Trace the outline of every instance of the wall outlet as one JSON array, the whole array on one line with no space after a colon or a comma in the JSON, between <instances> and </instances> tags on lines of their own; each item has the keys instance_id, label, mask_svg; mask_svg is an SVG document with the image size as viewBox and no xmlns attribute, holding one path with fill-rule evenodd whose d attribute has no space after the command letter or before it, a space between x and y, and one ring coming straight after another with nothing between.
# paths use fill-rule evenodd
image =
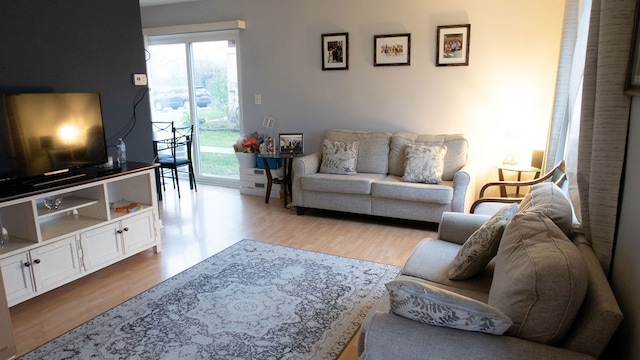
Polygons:
<instances>
[{"instance_id":1,"label":"wall outlet","mask_svg":"<svg viewBox=\"0 0 640 360\"><path fill-rule=\"evenodd\" d=\"M135 85L142 86L146 86L147 84L147 78L146 74L133 74L132 78L133 80L133 84Z\"/></svg>"}]
</instances>

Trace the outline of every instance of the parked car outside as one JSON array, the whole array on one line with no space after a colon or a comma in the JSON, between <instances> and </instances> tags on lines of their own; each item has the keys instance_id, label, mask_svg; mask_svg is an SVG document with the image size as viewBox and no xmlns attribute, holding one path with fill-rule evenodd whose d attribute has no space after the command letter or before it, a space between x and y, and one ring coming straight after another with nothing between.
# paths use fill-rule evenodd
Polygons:
<instances>
[{"instance_id":1,"label":"parked car outside","mask_svg":"<svg viewBox=\"0 0 640 360\"><path fill-rule=\"evenodd\" d=\"M153 102L155 109L160 111L167 107L174 109L178 109L180 107L188 107L189 101L189 93L186 86L172 88L166 92L154 94L153 98ZM196 98L196 105L199 107L207 107L211 102L210 92L202 86L196 86L195 90Z\"/></svg>"}]
</instances>

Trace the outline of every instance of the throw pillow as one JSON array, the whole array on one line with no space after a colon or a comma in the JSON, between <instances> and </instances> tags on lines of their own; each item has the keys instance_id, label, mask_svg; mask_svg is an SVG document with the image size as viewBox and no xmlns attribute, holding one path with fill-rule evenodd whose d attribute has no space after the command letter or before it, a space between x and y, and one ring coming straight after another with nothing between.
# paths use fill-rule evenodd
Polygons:
<instances>
[{"instance_id":1,"label":"throw pillow","mask_svg":"<svg viewBox=\"0 0 640 360\"><path fill-rule=\"evenodd\" d=\"M563 190L552 182L546 182L533 185L529 193L524 197L519 206L519 212L524 213L540 213L549 217L568 237L571 234L573 221L573 210L571 204Z\"/></svg>"},{"instance_id":2,"label":"throw pillow","mask_svg":"<svg viewBox=\"0 0 640 360\"><path fill-rule=\"evenodd\" d=\"M390 297L391 310L396 314L413 320L432 325L454 328L469 331L475 331L501 335L512 326L512 321L503 313L497 309L479 301L463 296L453 292L435 287L427 283L406 279L396 279L386 284Z\"/></svg>"},{"instance_id":3,"label":"throw pillow","mask_svg":"<svg viewBox=\"0 0 640 360\"><path fill-rule=\"evenodd\" d=\"M322 161L320 169L320 173L339 174L347 175L356 173L356 169L359 141L345 142L334 141L325 139L323 142L322 157Z\"/></svg>"},{"instance_id":4,"label":"throw pillow","mask_svg":"<svg viewBox=\"0 0 640 360\"><path fill-rule=\"evenodd\" d=\"M408 144L405 149L404 174L402 180L406 182L410 182L434 184L438 184L442 183L442 176L444 168L444 160L447 150L447 146L417 146L412 144Z\"/></svg>"},{"instance_id":5,"label":"throw pillow","mask_svg":"<svg viewBox=\"0 0 640 360\"><path fill-rule=\"evenodd\" d=\"M477 230L472 234L459 250L449 269L449 280L462 280L470 278L480 273L497 253L499 244L505 227L511 219L518 211L518 204L514 203L502 208Z\"/></svg>"},{"instance_id":6,"label":"throw pillow","mask_svg":"<svg viewBox=\"0 0 640 360\"><path fill-rule=\"evenodd\" d=\"M579 250L546 215L534 213L520 213L515 215L504 231L497 254L493 280L490 289L488 303L506 314L514 323L506 334L546 344L554 344L561 340L571 327L583 301L587 288L588 275L587 268Z\"/></svg>"}]
</instances>

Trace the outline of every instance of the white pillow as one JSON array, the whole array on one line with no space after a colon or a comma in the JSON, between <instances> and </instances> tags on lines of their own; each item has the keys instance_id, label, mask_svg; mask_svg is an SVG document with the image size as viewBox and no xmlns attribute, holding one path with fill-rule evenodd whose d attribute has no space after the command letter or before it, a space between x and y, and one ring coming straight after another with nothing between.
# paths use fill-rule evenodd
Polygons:
<instances>
[{"instance_id":1,"label":"white pillow","mask_svg":"<svg viewBox=\"0 0 640 360\"><path fill-rule=\"evenodd\" d=\"M411 144L407 144L405 150L404 173L402 180L406 182L424 183L433 184L438 184L442 183L442 176L444 169L444 160L447 150L447 146L418 146Z\"/></svg>"},{"instance_id":2,"label":"white pillow","mask_svg":"<svg viewBox=\"0 0 640 360\"><path fill-rule=\"evenodd\" d=\"M454 328L469 331L475 331L501 335L511 327L512 321L501 311L489 305L453 292L438 288L426 283L408 279L398 278L386 284L390 297L391 310L396 314L413 320L432 325Z\"/></svg>"},{"instance_id":3,"label":"white pillow","mask_svg":"<svg viewBox=\"0 0 640 360\"><path fill-rule=\"evenodd\" d=\"M325 139L323 142L322 157L322 161L319 173L340 174L347 175L356 173L356 169L359 143L358 141L346 142L333 141Z\"/></svg>"},{"instance_id":4,"label":"white pillow","mask_svg":"<svg viewBox=\"0 0 640 360\"><path fill-rule=\"evenodd\" d=\"M502 208L469 237L459 250L449 269L449 280L462 280L470 278L480 273L497 253L501 237L506 226L514 215L518 212L518 203L513 203Z\"/></svg>"}]
</instances>

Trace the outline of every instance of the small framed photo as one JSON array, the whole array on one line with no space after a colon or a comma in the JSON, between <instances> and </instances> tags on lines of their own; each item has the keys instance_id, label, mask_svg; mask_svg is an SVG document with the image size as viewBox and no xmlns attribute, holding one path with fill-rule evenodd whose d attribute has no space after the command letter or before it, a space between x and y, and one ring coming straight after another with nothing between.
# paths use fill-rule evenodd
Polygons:
<instances>
[{"instance_id":1,"label":"small framed photo","mask_svg":"<svg viewBox=\"0 0 640 360\"><path fill-rule=\"evenodd\" d=\"M464 25L437 26L437 41L436 62L436 66L468 66L469 62L470 24Z\"/></svg>"},{"instance_id":2,"label":"small framed photo","mask_svg":"<svg viewBox=\"0 0 640 360\"><path fill-rule=\"evenodd\" d=\"M281 154L290 153L288 154L296 155L303 154L304 149L303 142L303 133L279 133L279 149Z\"/></svg>"},{"instance_id":3,"label":"small framed photo","mask_svg":"<svg viewBox=\"0 0 640 360\"><path fill-rule=\"evenodd\" d=\"M385 66L410 65L410 33L404 34L380 35L374 35L374 66Z\"/></svg>"},{"instance_id":4,"label":"small framed photo","mask_svg":"<svg viewBox=\"0 0 640 360\"><path fill-rule=\"evenodd\" d=\"M349 58L348 49L348 33L334 33L330 34L322 34L322 70L348 70L348 62Z\"/></svg>"}]
</instances>

